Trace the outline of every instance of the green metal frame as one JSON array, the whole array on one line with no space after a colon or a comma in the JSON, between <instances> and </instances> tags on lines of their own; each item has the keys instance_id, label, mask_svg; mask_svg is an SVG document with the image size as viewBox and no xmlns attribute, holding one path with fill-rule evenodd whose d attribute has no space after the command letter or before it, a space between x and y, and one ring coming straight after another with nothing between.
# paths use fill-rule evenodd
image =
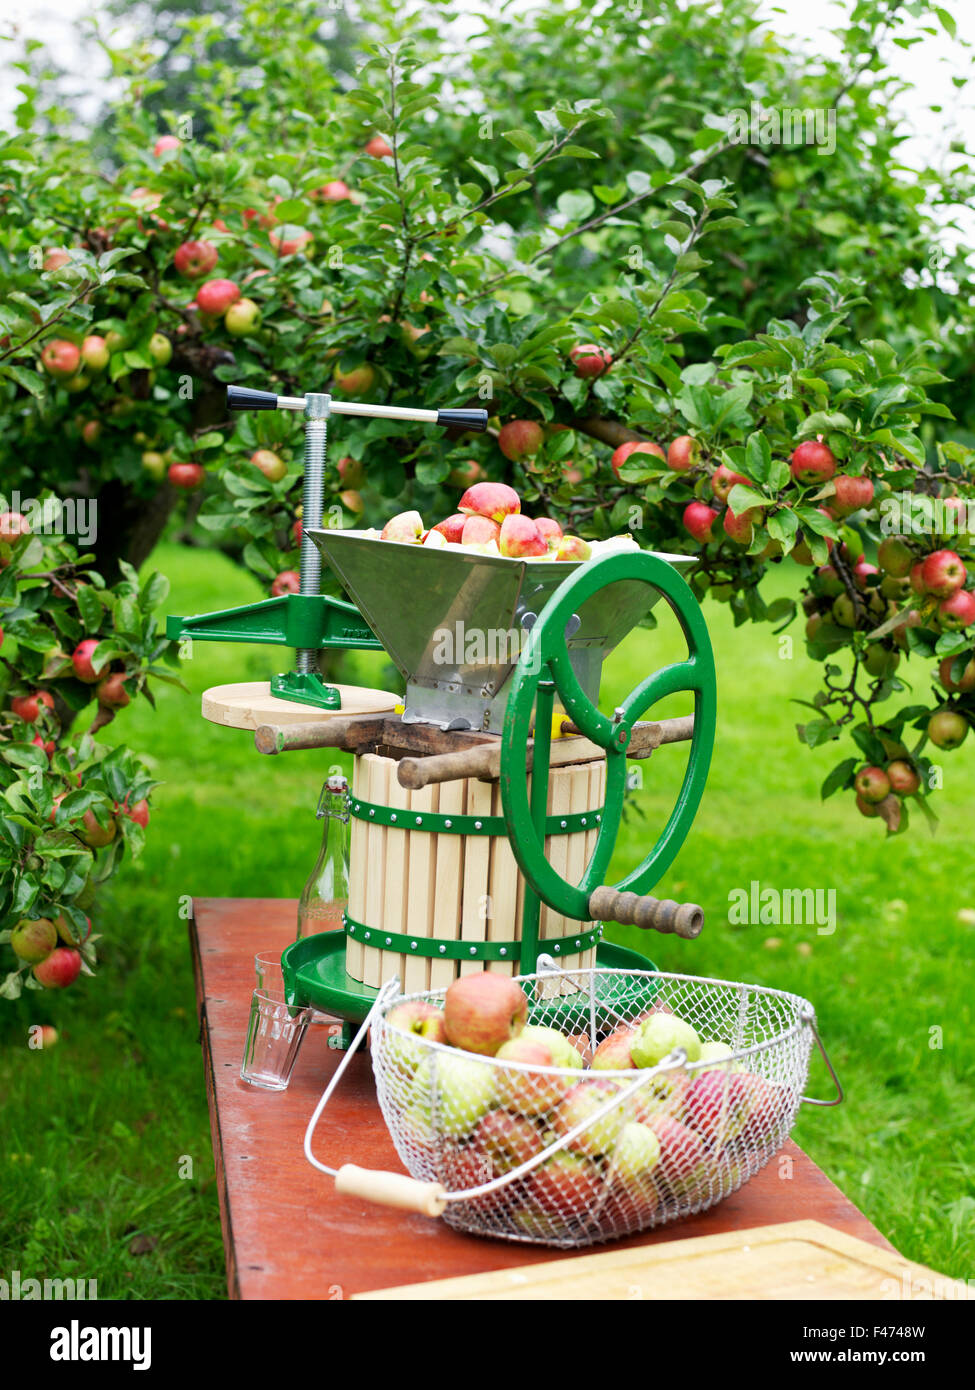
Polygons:
<instances>
[{"instance_id":1,"label":"green metal frame","mask_svg":"<svg viewBox=\"0 0 975 1390\"><path fill-rule=\"evenodd\" d=\"M461 960L486 960L520 962L523 954L523 941L514 939L508 940L472 941L461 938L445 939L397 933L355 921L345 913L346 934L363 945L426 958ZM544 947L553 954L573 954L597 945L601 935L601 928L591 928L585 931L570 933L558 938L545 938Z\"/></svg>"},{"instance_id":2,"label":"green metal frame","mask_svg":"<svg viewBox=\"0 0 975 1390\"><path fill-rule=\"evenodd\" d=\"M350 803L350 814L355 818L368 823L417 832L494 836L508 836L507 823L503 815L478 817L458 814L447 815L433 812L406 811L401 807L395 808L357 798ZM574 813L548 815L545 824L546 835L571 834L591 830L601 822L602 810L598 809Z\"/></svg>"},{"instance_id":3,"label":"green metal frame","mask_svg":"<svg viewBox=\"0 0 975 1390\"><path fill-rule=\"evenodd\" d=\"M515 858L532 891L526 897L521 968L530 973L537 946L538 900L564 915L585 921L589 915L588 900L593 889L604 884L617 836L625 793L626 757L632 726L658 701L675 692L691 691L695 698L694 730L683 783L674 810L656 843L643 862L615 886L620 891L646 892L659 880L674 859L690 829L704 789L713 748L716 711L716 681L712 649L698 601L679 573L664 561L644 552L623 552L579 568L562 583L536 620L513 676L503 727L500 784L504 817ZM630 693L612 718L601 713L584 694L571 664L565 634L570 619L592 594L604 586L629 579L644 582L659 591L676 615L688 644L688 658L649 675ZM570 885L549 865L544 853L546 799L551 743L551 714L556 690L569 717L585 736L607 752L606 798L594 853L579 885ZM533 776L530 796L524 750L530 734L534 709Z\"/></svg>"}]
</instances>

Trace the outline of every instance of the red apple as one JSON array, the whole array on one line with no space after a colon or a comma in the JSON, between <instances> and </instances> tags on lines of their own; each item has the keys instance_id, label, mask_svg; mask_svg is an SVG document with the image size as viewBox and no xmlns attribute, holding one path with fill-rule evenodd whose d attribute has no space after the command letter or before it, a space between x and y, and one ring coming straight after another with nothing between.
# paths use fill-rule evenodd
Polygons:
<instances>
[{"instance_id":1,"label":"red apple","mask_svg":"<svg viewBox=\"0 0 975 1390\"><path fill-rule=\"evenodd\" d=\"M537 1168L529 1180L529 1203L540 1211L563 1218L585 1215L591 1211L602 1191L603 1181L597 1169L583 1158L566 1152L558 1152Z\"/></svg>"},{"instance_id":2,"label":"red apple","mask_svg":"<svg viewBox=\"0 0 975 1390\"><path fill-rule=\"evenodd\" d=\"M845 516L870 505L874 496L874 484L869 477L844 474L836 474L833 479L835 492L829 503L830 507L837 516Z\"/></svg>"},{"instance_id":3,"label":"red apple","mask_svg":"<svg viewBox=\"0 0 975 1390\"><path fill-rule=\"evenodd\" d=\"M911 764L903 760L894 760L887 766L887 774L891 788L897 796L906 796L915 794L920 789L920 778Z\"/></svg>"},{"instance_id":4,"label":"red apple","mask_svg":"<svg viewBox=\"0 0 975 1390\"><path fill-rule=\"evenodd\" d=\"M364 503L360 493L354 489L343 490L339 494L339 498L343 506L349 511L355 514L359 514L363 512L364 508Z\"/></svg>"},{"instance_id":5,"label":"red apple","mask_svg":"<svg viewBox=\"0 0 975 1390\"><path fill-rule=\"evenodd\" d=\"M471 1147L491 1164L492 1176L499 1176L519 1166L537 1153L542 1146L540 1131L531 1119L498 1108L491 1111L481 1119L471 1138Z\"/></svg>"},{"instance_id":6,"label":"red apple","mask_svg":"<svg viewBox=\"0 0 975 1390\"><path fill-rule=\"evenodd\" d=\"M117 832L117 824L114 818L110 816L104 826L99 823L91 809L84 811L82 819L82 828L77 831L80 838L91 848L103 848L113 841Z\"/></svg>"},{"instance_id":7,"label":"red apple","mask_svg":"<svg viewBox=\"0 0 975 1390\"><path fill-rule=\"evenodd\" d=\"M53 698L47 690L40 690L26 696L15 697L10 700L11 708L14 714L29 723L34 723L38 719L41 706L54 710L54 703Z\"/></svg>"},{"instance_id":8,"label":"red apple","mask_svg":"<svg viewBox=\"0 0 975 1390\"><path fill-rule=\"evenodd\" d=\"M53 757L55 750L55 744L53 740L49 740L45 741L40 735L36 735L31 741L33 745L43 748L47 756L49 763Z\"/></svg>"},{"instance_id":9,"label":"red apple","mask_svg":"<svg viewBox=\"0 0 975 1390\"><path fill-rule=\"evenodd\" d=\"M519 513L506 515L501 525L498 543L502 555L508 558L529 558L543 556L548 553L548 545L533 520Z\"/></svg>"},{"instance_id":10,"label":"red apple","mask_svg":"<svg viewBox=\"0 0 975 1390\"><path fill-rule=\"evenodd\" d=\"M911 590L916 594L922 597L927 595L927 591L924 579L924 561L920 560L912 565L909 574L909 581Z\"/></svg>"},{"instance_id":11,"label":"red apple","mask_svg":"<svg viewBox=\"0 0 975 1390\"><path fill-rule=\"evenodd\" d=\"M711 486L714 497L723 502L727 502L730 492L735 485L751 486L750 480L722 464L715 471L711 478Z\"/></svg>"},{"instance_id":12,"label":"red apple","mask_svg":"<svg viewBox=\"0 0 975 1390\"><path fill-rule=\"evenodd\" d=\"M804 485L822 484L832 478L836 470L836 460L831 450L824 444L818 441L812 440L800 444L791 455L790 466L793 478Z\"/></svg>"},{"instance_id":13,"label":"red apple","mask_svg":"<svg viewBox=\"0 0 975 1390\"><path fill-rule=\"evenodd\" d=\"M462 496L458 504L458 511L467 515L491 518L500 524L510 515L520 513L520 499L518 493L507 484L491 482L479 482L467 490Z\"/></svg>"},{"instance_id":14,"label":"red apple","mask_svg":"<svg viewBox=\"0 0 975 1390\"><path fill-rule=\"evenodd\" d=\"M182 490L193 491L199 488L203 484L206 472L201 465L190 462L177 462L171 464L166 472L170 484Z\"/></svg>"},{"instance_id":15,"label":"red apple","mask_svg":"<svg viewBox=\"0 0 975 1390\"><path fill-rule=\"evenodd\" d=\"M198 280L210 274L217 264L219 256L217 248L210 243L203 240L185 241L178 247L174 255L173 262L178 273L189 280Z\"/></svg>"},{"instance_id":16,"label":"red apple","mask_svg":"<svg viewBox=\"0 0 975 1390\"><path fill-rule=\"evenodd\" d=\"M660 1143L661 1155L655 1174L657 1184L663 1194L675 1201L690 1199L706 1175L708 1168L708 1157L704 1144L696 1132L669 1115L656 1115L645 1122L656 1135Z\"/></svg>"},{"instance_id":17,"label":"red apple","mask_svg":"<svg viewBox=\"0 0 975 1390\"><path fill-rule=\"evenodd\" d=\"M483 477L483 470L480 464L475 460L468 460L467 462L452 469L448 475L446 481L449 486L465 489L471 486Z\"/></svg>"},{"instance_id":18,"label":"red apple","mask_svg":"<svg viewBox=\"0 0 975 1390\"><path fill-rule=\"evenodd\" d=\"M750 544L753 534L754 517L757 513L758 508L750 508L739 514L734 513L729 506L725 510L723 514L723 529L731 540L743 546Z\"/></svg>"},{"instance_id":19,"label":"red apple","mask_svg":"<svg viewBox=\"0 0 975 1390\"><path fill-rule=\"evenodd\" d=\"M702 543L713 541L712 527L718 516L716 511L702 502L694 501L688 504L683 513L683 524L692 537Z\"/></svg>"},{"instance_id":20,"label":"red apple","mask_svg":"<svg viewBox=\"0 0 975 1390\"><path fill-rule=\"evenodd\" d=\"M594 344L576 344L570 351L569 355L574 367L575 373L579 378L590 379L599 377L609 370L613 360L612 354L606 349Z\"/></svg>"},{"instance_id":21,"label":"red apple","mask_svg":"<svg viewBox=\"0 0 975 1390\"><path fill-rule=\"evenodd\" d=\"M646 454L664 459L666 458L664 451L658 444L647 441L627 441L616 448L611 457L611 466L618 479L622 464L632 455L639 453Z\"/></svg>"},{"instance_id":22,"label":"red apple","mask_svg":"<svg viewBox=\"0 0 975 1390\"><path fill-rule=\"evenodd\" d=\"M581 538L567 533L560 539L555 555L556 560L560 562L583 562L591 558L591 547L589 543Z\"/></svg>"},{"instance_id":23,"label":"red apple","mask_svg":"<svg viewBox=\"0 0 975 1390\"><path fill-rule=\"evenodd\" d=\"M672 471L685 472L697 465L700 460L700 447L698 443L693 437L685 435L677 438L670 444L667 453L667 465Z\"/></svg>"},{"instance_id":24,"label":"red apple","mask_svg":"<svg viewBox=\"0 0 975 1390\"><path fill-rule=\"evenodd\" d=\"M536 1069L558 1067L560 1062L546 1042L532 1039L519 1035L501 1045L494 1055L497 1062L521 1064L496 1070L497 1101L517 1116L540 1117L550 1112L566 1094L575 1083L557 1075L540 1074Z\"/></svg>"},{"instance_id":25,"label":"red apple","mask_svg":"<svg viewBox=\"0 0 975 1390\"><path fill-rule=\"evenodd\" d=\"M96 671L92 665L91 657L98 645L98 639L84 639L77 647L72 656L72 663L76 678L88 684L97 683L101 678L100 673Z\"/></svg>"},{"instance_id":26,"label":"red apple","mask_svg":"<svg viewBox=\"0 0 975 1390\"><path fill-rule=\"evenodd\" d=\"M389 1061L407 1074L413 1074L426 1053L422 1045L413 1040L419 1038L438 1043L447 1043L443 1012L429 1001L414 1000L395 1005L386 1016L384 1025L392 1031L386 1036L386 1054Z\"/></svg>"},{"instance_id":27,"label":"red apple","mask_svg":"<svg viewBox=\"0 0 975 1390\"><path fill-rule=\"evenodd\" d=\"M288 257L304 250L312 245L314 238L312 233L306 229L296 227L292 228L286 228L281 232L269 232L269 240L271 245L281 257Z\"/></svg>"},{"instance_id":28,"label":"red apple","mask_svg":"<svg viewBox=\"0 0 975 1390\"><path fill-rule=\"evenodd\" d=\"M601 1041L594 1052L591 1064L592 1070L630 1070L635 1067L631 1055L631 1046L639 1030L634 1026L628 1025L619 1028Z\"/></svg>"},{"instance_id":29,"label":"red apple","mask_svg":"<svg viewBox=\"0 0 975 1390\"><path fill-rule=\"evenodd\" d=\"M382 137L377 135L372 137L365 145L365 153L374 158L380 159L393 156L393 150L389 145Z\"/></svg>"},{"instance_id":30,"label":"red apple","mask_svg":"<svg viewBox=\"0 0 975 1390\"><path fill-rule=\"evenodd\" d=\"M604 1078L580 1083L574 1086L557 1107L550 1122L556 1134L567 1135L579 1124L596 1114L620 1090L620 1082ZM624 1107L616 1105L600 1118L591 1121L579 1135L566 1141L567 1150L594 1158L612 1153L627 1118Z\"/></svg>"},{"instance_id":31,"label":"red apple","mask_svg":"<svg viewBox=\"0 0 975 1390\"><path fill-rule=\"evenodd\" d=\"M891 785L885 769L875 766L866 766L857 773L854 780L854 786L858 795L862 796L864 800L875 804L880 802L890 793Z\"/></svg>"},{"instance_id":32,"label":"red apple","mask_svg":"<svg viewBox=\"0 0 975 1390\"><path fill-rule=\"evenodd\" d=\"M958 555L951 550L939 550L929 555L923 562L921 577L927 593L940 598L948 598L962 587L967 576L966 567Z\"/></svg>"},{"instance_id":33,"label":"red apple","mask_svg":"<svg viewBox=\"0 0 975 1390\"><path fill-rule=\"evenodd\" d=\"M160 137L156 142L153 148L154 155L159 159L166 151L173 150L179 150L182 143L175 135L167 134Z\"/></svg>"},{"instance_id":34,"label":"red apple","mask_svg":"<svg viewBox=\"0 0 975 1390\"><path fill-rule=\"evenodd\" d=\"M144 798L130 806L127 796L122 806L122 812L125 816L145 829L148 825L150 817L149 802Z\"/></svg>"},{"instance_id":35,"label":"red apple","mask_svg":"<svg viewBox=\"0 0 975 1390\"><path fill-rule=\"evenodd\" d=\"M498 445L505 457L512 461L519 462L538 453L544 443L545 435L542 427L537 421L517 419L506 423L499 431L497 439Z\"/></svg>"},{"instance_id":36,"label":"red apple","mask_svg":"<svg viewBox=\"0 0 975 1390\"><path fill-rule=\"evenodd\" d=\"M217 278L205 282L199 286L196 295L196 302L201 312L215 317L224 315L231 305L240 299L241 293L238 285L231 280Z\"/></svg>"},{"instance_id":37,"label":"red apple","mask_svg":"<svg viewBox=\"0 0 975 1390\"><path fill-rule=\"evenodd\" d=\"M433 530L441 533L449 543L461 544L462 534L468 517L461 513L456 513L433 526Z\"/></svg>"},{"instance_id":38,"label":"red apple","mask_svg":"<svg viewBox=\"0 0 975 1390\"><path fill-rule=\"evenodd\" d=\"M300 589L300 577L297 571L290 570L279 573L272 582L270 592L272 597L279 597L291 593L298 593Z\"/></svg>"},{"instance_id":39,"label":"red apple","mask_svg":"<svg viewBox=\"0 0 975 1390\"><path fill-rule=\"evenodd\" d=\"M337 202L351 198L351 191L343 180L334 180L327 183L313 192L312 197L318 200L328 202Z\"/></svg>"},{"instance_id":40,"label":"red apple","mask_svg":"<svg viewBox=\"0 0 975 1390\"><path fill-rule=\"evenodd\" d=\"M543 517L535 519L535 526L544 539L549 550L557 550L560 540L564 537L561 525L553 519Z\"/></svg>"},{"instance_id":41,"label":"red apple","mask_svg":"<svg viewBox=\"0 0 975 1390\"><path fill-rule=\"evenodd\" d=\"M458 978L447 990L444 1001L444 1017L448 1040L453 1046L476 1053L493 1056L501 1045L521 1032L527 1017L527 999L521 987L511 978L487 971Z\"/></svg>"},{"instance_id":42,"label":"red apple","mask_svg":"<svg viewBox=\"0 0 975 1390\"><path fill-rule=\"evenodd\" d=\"M91 447L95 446L101 434L101 423L96 420L89 420L84 423L81 428L81 436L85 444Z\"/></svg>"},{"instance_id":43,"label":"red apple","mask_svg":"<svg viewBox=\"0 0 975 1390\"><path fill-rule=\"evenodd\" d=\"M25 517L19 512L4 511L0 515L0 541L11 542L17 540L22 535L31 534L31 528Z\"/></svg>"},{"instance_id":44,"label":"red apple","mask_svg":"<svg viewBox=\"0 0 975 1390\"><path fill-rule=\"evenodd\" d=\"M939 679L944 688L952 693L959 692L967 692L975 689L975 657L970 657L957 684L951 680L951 669L956 657L948 656L939 663Z\"/></svg>"},{"instance_id":45,"label":"red apple","mask_svg":"<svg viewBox=\"0 0 975 1390\"><path fill-rule=\"evenodd\" d=\"M85 337L82 343L81 352L81 359L88 370L94 372L101 372L108 364L110 355L106 339L102 335L93 334Z\"/></svg>"},{"instance_id":46,"label":"red apple","mask_svg":"<svg viewBox=\"0 0 975 1390\"><path fill-rule=\"evenodd\" d=\"M33 975L46 988L65 988L74 983L81 971L82 961L80 952L70 947L57 947L46 959L33 967Z\"/></svg>"},{"instance_id":47,"label":"red apple","mask_svg":"<svg viewBox=\"0 0 975 1390\"><path fill-rule=\"evenodd\" d=\"M81 363L81 351L77 345L64 339L52 339L44 347L41 353L41 362L48 374L59 380L65 380L74 376L79 370Z\"/></svg>"},{"instance_id":48,"label":"red apple","mask_svg":"<svg viewBox=\"0 0 975 1390\"><path fill-rule=\"evenodd\" d=\"M338 460L337 469L340 478L347 488L361 488L365 480L365 468L362 462L349 456L346 456Z\"/></svg>"},{"instance_id":49,"label":"red apple","mask_svg":"<svg viewBox=\"0 0 975 1390\"><path fill-rule=\"evenodd\" d=\"M42 268L44 272L52 272L70 263L71 258L70 253L67 249L61 248L56 248L48 251L45 255Z\"/></svg>"},{"instance_id":50,"label":"red apple","mask_svg":"<svg viewBox=\"0 0 975 1390\"><path fill-rule=\"evenodd\" d=\"M975 595L971 591L960 589L949 597L941 600L938 606L938 616L942 628L949 631L958 631L968 627L975 621Z\"/></svg>"},{"instance_id":51,"label":"red apple","mask_svg":"<svg viewBox=\"0 0 975 1390\"><path fill-rule=\"evenodd\" d=\"M101 678L96 687L96 694L99 702L109 708L119 708L130 704L130 696L124 685L126 677L125 672L113 672Z\"/></svg>"}]
</instances>

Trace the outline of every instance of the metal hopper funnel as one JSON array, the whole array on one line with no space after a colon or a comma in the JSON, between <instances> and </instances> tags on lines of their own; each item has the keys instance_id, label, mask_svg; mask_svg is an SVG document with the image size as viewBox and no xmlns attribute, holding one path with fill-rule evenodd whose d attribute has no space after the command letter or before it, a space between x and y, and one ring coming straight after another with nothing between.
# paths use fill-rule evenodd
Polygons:
<instances>
[{"instance_id":1,"label":"metal hopper funnel","mask_svg":"<svg viewBox=\"0 0 975 1390\"><path fill-rule=\"evenodd\" d=\"M405 720L429 722L443 727L501 732L507 695L506 686L533 620L577 563L506 559L456 547L438 548L379 540L373 531L322 529L307 530L407 683ZM566 635L572 663L583 690L596 703L603 660L650 611L660 597L643 583L623 581L597 591L581 609ZM661 555L674 566L692 563L691 556Z\"/></svg>"}]
</instances>

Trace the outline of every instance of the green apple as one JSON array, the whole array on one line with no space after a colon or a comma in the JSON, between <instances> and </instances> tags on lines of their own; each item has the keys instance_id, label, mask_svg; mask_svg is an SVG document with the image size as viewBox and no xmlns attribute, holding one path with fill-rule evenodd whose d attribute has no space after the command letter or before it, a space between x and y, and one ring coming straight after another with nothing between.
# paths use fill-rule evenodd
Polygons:
<instances>
[{"instance_id":1,"label":"green apple","mask_svg":"<svg viewBox=\"0 0 975 1390\"><path fill-rule=\"evenodd\" d=\"M628 1186L635 1185L640 1186L656 1166L661 1156L660 1142L655 1132L646 1125L635 1122L627 1122L622 1128L615 1151L614 1176Z\"/></svg>"},{"instance_id":2,"label":"green apple","mask_svg":"<svg viewBox=\"0 0 975 1390\"><path fill-rule=\"evenodd\" d=\"M680 1048L684 1050L690 1063L700 1059L701 1043L697 1033L689 1024L672 1014L656 1013L644 1022L631 1050L633 1062L638 1067L652 1067L657 1065L674 1050Z\"/></svg>"},{"instance_id":3,"label":"green apple","mask_svg":"<svg viewBox=\"0 0 975 1390\"><path fill-rule=\"evenodd\" d=\"M549 1047L553 1058L553 1064L561 1068L583 1069L584 1063L580 1054L563 1034L554 1028L538 1025L526 1025L519 1035L522 1040L540 1043Z\"/></svg>"},{"instance_id":4,"label":"green apple","mask_svg":"<svg viewBox=\"0 0 975 1390\"><path fill-rule=\"evenodd\" d=\"M565 1134L604 1106L620 1089L620 1084L605 1078L576 1085L557 1107L552 1120L556 1133ZM568 1150L591 1157L612 1152L627 1119L622 1106L617 1105L591 1124L580 1134L566 1144Z\"/></svg>"},{"instance_id":5,"label":"green apple","mask_svg":"<svg viewBox=\"0 0 975 1390\"><path fill-rule=\"evenodd\" d=\"M730 1061L734 1055L733 1050L724 1043L717 1041L702 1041L698 1061L714 1064ZM713 1066L701 1069L701 1071L719 1069ZM736 1064L731 1070L740 1070L740 1064Z\"/></svg>"},{"instance_id":6,"label":"green apple","mask_svg":"<svg viewBox=\"0 0 975 1390\"><path fill-rule=\"evenodd\" d=\"M495 1103L495 1079L493 1065L466 1056L444 1053L423 1060L417 1071L411 1089L412 1105L421 1110L430 1125L445 1137L459 1139L467 1136Z\"/></svg>"}]
</instances>

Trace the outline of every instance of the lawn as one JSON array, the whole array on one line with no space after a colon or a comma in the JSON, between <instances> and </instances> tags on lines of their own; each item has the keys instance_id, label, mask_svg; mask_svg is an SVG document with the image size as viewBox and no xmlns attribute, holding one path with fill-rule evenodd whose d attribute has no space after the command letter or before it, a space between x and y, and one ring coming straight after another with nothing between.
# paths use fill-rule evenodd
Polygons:
<instances>
[{"instance_id":1,"label":"lawn","mask_svg":"<svg viewBox=\"0 0 975 1390\"><path fill-rule=\"evenodd\" d=\"M975 1059L968 978L975 932L957 913L975 906L975 868L970 847L970 789L975 768L972 742L947 758L937 838L918 823L907 836L885 843L879 823L862 820L847 796L820 804L817 787L836 757L798 747L794 725L816 682L799 638L791 658L768 627L733 628L727 608L707 604L719 678L718 736L709 786L691 835L658 892L699 901L707 911L704 934L691 944L655 935L642 943L661 968L760 982L801 993L816 1005L821 1031L848 1093L844 1107L802 1112L795 1137L903 1253L958 1278L970 1275L975 1257ZM224 1296L222 1248L183 904L189 895L295 896L314 859L318 836L314 813L324 759L308 753L261 760L246 734L210 727L199 718L199 692L218 682L265 678L283 663L275 648L197 645L184 673L192 695L161 688L155 714L141 701L108 730L147 754L164 783L155 795L146 853L101 900L95 927L103 936L100 975L62 996L33 994L0 1010L0 1089L4 1103L0 1267L30 1276L97 1278L100 1297L217 1298ZM187 614L259 598L255 584L218 553L163 546L154 561L173 581L168 610ZM810 926L732 925L728 894L753 882L778 889L836 889L837 923L829 936ZM644 768L645 789L634 792L615 867L621 877L669 813L685 753L677 747L660 750ZM634 634L610 660L604 684L607 705L680 649L666 623L658 632ZM29 1022L55 1022L62 1039L53 1052L35 1053L24 1046ZM383 656L351 657L345 678L383 685ZM825 1096L830 1082L821 1063L814 1062L810 1090ZM641 934L629 929L616 936L636 946ZM783 593L795 580L785 572L775 580Z\"/></svg>"}]
</instances>

